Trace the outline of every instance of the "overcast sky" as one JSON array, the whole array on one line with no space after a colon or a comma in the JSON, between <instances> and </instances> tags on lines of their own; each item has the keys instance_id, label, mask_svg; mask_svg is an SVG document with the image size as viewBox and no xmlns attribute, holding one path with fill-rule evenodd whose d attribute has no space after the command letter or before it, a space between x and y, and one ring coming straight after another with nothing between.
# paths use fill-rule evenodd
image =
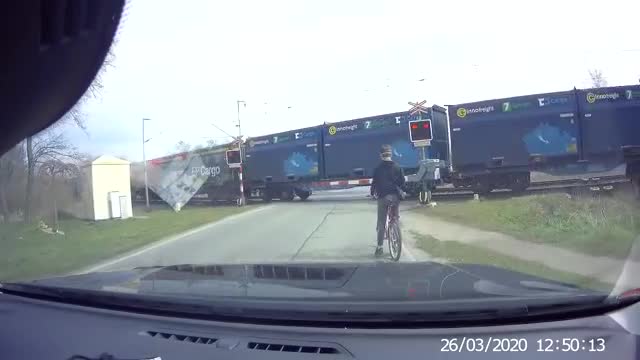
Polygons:
<instances>
[{"instance_id":1,"label":"overcast sky","mask_svg":"<svg viewBox=\"0 0 640 360\"><path fill-rule=\"evenodd\" d=\"M175 152L175 144L181 140L191 144L205 143L209 138L221 142L228 140L212 123L235 135L237 118L236 100L247 101L240 114L243 135L256 136L291 129L408 109L407 101L426 99L428 103L442 105L584 87L589 87L588 69L601 69L610 85L635 84L640 78L639 1L480 1L368 0L364 1L238 0L231 1L201 0L170 1L132 0L128 6L115 48L115 65L104 75L104 90L99 99L92 100L82 108L87 117L88 135L72 128L67 133L80 150L96 155L109 154L139 160L142 156L141 140L142 118L152 118L146 123L148 159Z\"/></svg>"}]
</instances>

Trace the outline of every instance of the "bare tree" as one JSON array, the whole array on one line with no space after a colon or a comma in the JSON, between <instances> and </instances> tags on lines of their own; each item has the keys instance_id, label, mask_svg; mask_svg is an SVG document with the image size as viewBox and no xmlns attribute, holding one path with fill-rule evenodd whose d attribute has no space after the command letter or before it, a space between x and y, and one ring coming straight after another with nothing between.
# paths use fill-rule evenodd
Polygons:
<instances>
[{"instance_id":1,"label":"bare tree","mask_svg":"<svg viewBox=\"0 0 640 360\"><path fill-rule=\"evenodd\" d=\"M91 99L99 98L104 87L104 75L109 69L114 67L115 57L113 50L113 44L106 56L103 64L89 87L78 102L63 116L59 122L60 124L70 123L74 124L86 132L85 114L82 111L82 106Z\"/></svg>"},{"instance_id":2,"label":"bare tree","mask_svg":"<svg viewBox=\"0 0 640 360\"><path fill-rule=\"evenodd\" d=\"M95 155L84 152L76 152L73 157L73 161L76 165L81 166L91 162L97 158Z\"/></svg>"},{"instance_id":3,"label":"bare tree","mask_svg":"<svg viewBox=\"0 0 640 360\"><path fill-rule=\"evenodd\" d=\"M210 139L206 141L206 146L209 147L213 147L217 145L217 141L214 139Z\"/></svg>"},{"instance_id":4,"label":"bare tree","mask_svg":"<svg viewBox=\"0 0 640 360\"><path fill-rule=\"evenodd\" d=\"M52 178L58 176L71 178L79 175L79 170L76 164L68 162L61 161L56 159L52 159L43 163L39 168L39 172L41 175L48 176Z\"/></svg>"},{"instance_id":5,"label":"bare tree","mask_svg":"<svg viewBox=\"0 0 640 360\"><path fill-rule=\"evenodd\" d=\"M594 70L589 70L589 75L591 79L593 87L597 88L606 87L608 83L601 70L597 69L592 69Z\"/></svg>"},{"instance_id":6,"label":"bare tree","mask_svg":"<svg viewBox=\"0 0 640 360\"><path fill-rule=\"evenodd\" d=\"M60 160L56 158L52 158L42 163L39 167L39 175L43 177L48 177L48 189L47 193L51 195L53 185L55 184L56 178L76 178L80 175L80 171L77 165L73 163ZM53 220L56 234L59 230L58 213L58 205L56 201L55 195L51 197Z\"/></svg>"},{"instance_id":7,"label":"bare tree","mask_svg":"<svg viewBox=\"0 0 640 360\"><path fill-rule=\"evenodd\" d=\"M176 150L179 152L188 152L191 150L191 146L190 144L186 142L181 140L175 146Z\"/></svg>"},{"instance_id":8,"label":"bare tree","mask_svg":"<svg viewBox=\"0 0 640 360\"><path fill-rule=\"evenodd\" d=\"M11 206L10 207L9 195L12 187L14 187L23 180L25 165L25 159L24 144L20 143L12 149L0 157L0 211L2 215L2 219L6 221L12 213L18 210Z\"/></svg>"},{"instance_id":9,"label":"bare tree","mask_svg":"<svg viewBox=\"0 0 640 360\"><path fill-rule=\"evenodd\" d=\"M64 134L60 133L49 132L35 139L33 143L33 163L37 166L53 160L58 162L80 159L81 155L74 146L69 143Z\"/></svg>"},{"instance_id":10,"label":"bare tree","mask_svg":"<svg viewBox=\"0 0 640 360\"><path fill-rule=\"evenodd\" d=\"M27 137L26 142L27 172L27 176L24 207L25 213L24 219L27 223L31 221L31 200L33 191L35 171L38 163L51 159L61 160L61 158L77 158L78 153L70 145L62 134L56 134L56 127L61 125L70 123L75 125L87 133L84 115L81 110L82 106L91 99L99 97L100 93L103 88L103 79L104 75L109 68L114 66L115 57L112 46L104 61L103 65L90 85L88 89L78 102L55 124L51 127L34 136Z\"/></svg>"},{"instance_id":11,"label":"bare tree","mask_svg":"<svg viewBox=\"0 0 640 360\"><path fill-rule=\"evenodd\" d=\"M27 138L27 179L24 210L25 210L25 221L31 221L31 214L32 198L34 181L36 170L46 164L50 167L52 163L60 163L76 161L80 159L81 155L62 133L58 133L53 130L49 130L34 137Z\"/></svg>"}]
</instances>

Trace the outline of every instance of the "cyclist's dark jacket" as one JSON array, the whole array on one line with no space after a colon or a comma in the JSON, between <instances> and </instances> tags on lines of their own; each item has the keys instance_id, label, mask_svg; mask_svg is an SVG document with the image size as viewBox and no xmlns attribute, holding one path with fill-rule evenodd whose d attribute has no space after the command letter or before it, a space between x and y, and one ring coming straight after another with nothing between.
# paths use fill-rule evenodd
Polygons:
<instances>
[{"instance_id":1,"label":"cyclist's dark jacket","mask_svg":"<svg viewBox=\"0 0 640 360\"><path fill-rule=\"evenodd\" d=\"M383 197L390 194L399 195L399 189L405 190L405 178L402 170L394 161L382 161L375 169L371 186L371 195L376 195L379 197Z\"/></svg>"}]
</instances>

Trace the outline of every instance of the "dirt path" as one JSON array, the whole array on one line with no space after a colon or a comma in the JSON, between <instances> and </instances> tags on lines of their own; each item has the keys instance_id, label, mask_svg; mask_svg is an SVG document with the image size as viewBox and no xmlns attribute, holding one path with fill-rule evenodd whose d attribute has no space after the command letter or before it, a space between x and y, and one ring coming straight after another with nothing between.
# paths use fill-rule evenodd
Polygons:
<instances>
[{"instance_id":1,"label":"dirt path","mask_svg":"<svg viewBox=\"0 0 640 360\"><path fill-rule=\"evenodd\" d=\"M413 248L417 248L415 236L411 234L411 230L424 235L430 235L442 241L455 241L485 248L510 256L524 260L540 263L557 270L579 274L613 284L618 280L625 265L625 261L621 259L594 256L548 245L519 240L511 236L496 232L487 231L460 224L449 222L414 211L407 211L402 214L402 229L408 229L406 238L411 242ZM640 268L639 258L634 257L635 261L631 264L636 270ZM419 254L421 258L428 258L428 254Z\"/></svg>"}]
</instances>

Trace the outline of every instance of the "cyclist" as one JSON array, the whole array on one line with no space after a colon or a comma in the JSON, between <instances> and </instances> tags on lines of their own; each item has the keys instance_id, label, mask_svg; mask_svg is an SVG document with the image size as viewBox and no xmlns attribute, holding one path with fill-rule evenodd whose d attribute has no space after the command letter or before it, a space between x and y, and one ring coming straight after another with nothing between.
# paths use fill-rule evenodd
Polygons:
<instances>
[{"instance_id":1,"label":"cyclist","mask_svg":"<svg viewBox=\"0 0 640 360\"><path fill-rule=\"evenodd\" d=\"M402 170L392 159L392 147L389 145L383 145L380 151L381 163L375 168L370 191L372 197L377 197L377 246L375 252L375 256L381 256L383 253L383 244L387 212L387 208L391 205L391 216L399 217L399 202L405 187L405 178Z\"/></svg>"}]
</instances>

